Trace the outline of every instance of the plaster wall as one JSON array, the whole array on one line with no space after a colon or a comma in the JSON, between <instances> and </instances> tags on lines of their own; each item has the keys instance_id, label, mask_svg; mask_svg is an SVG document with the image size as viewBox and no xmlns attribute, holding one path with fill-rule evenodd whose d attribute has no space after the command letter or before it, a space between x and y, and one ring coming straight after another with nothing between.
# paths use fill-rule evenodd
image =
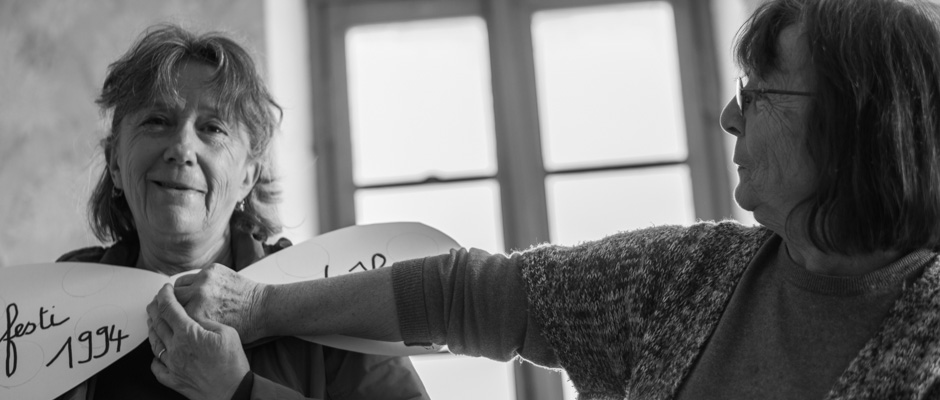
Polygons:
<instances>
[{"instance_id":1,"label":"plaster wall","mask_svg":"<svg viewBox=\"0 0 940 400\"><path fill-rule=\"evenodd\" d=\"M80 247L99 244L87 228L86 205L92 187L103 168L103 159L98 144L109 124L102 120L94 101L103 81L108 64L121 56L146 27L161 22L174 22L196 31L223 30L254 52L259 67L265 68L264 49L265 43L264 0L147 1L143 0L0 0L0 266L54 261L63 252Z\"/></svg>"}]
</instances>

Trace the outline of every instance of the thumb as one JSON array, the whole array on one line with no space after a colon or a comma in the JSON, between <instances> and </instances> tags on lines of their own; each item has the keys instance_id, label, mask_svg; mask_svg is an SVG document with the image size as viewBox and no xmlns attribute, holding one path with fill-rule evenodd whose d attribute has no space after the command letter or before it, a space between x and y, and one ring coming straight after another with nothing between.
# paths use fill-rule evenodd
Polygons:
<instances>
[{"instance_id":1,"label":"thumb","mask_svg":"<svg viewBox=\"0 0 940 400\"><path fill-rule=\"evenodd\" d=\"M173 292L173 286L166 284L160 290L155 298L156 306L159 317L163 319L175 331L180 330L184 330L189 326L195 322L194 320L187 315L185 310L182 305L178 302Z\"/></svg>"}]
</instances>

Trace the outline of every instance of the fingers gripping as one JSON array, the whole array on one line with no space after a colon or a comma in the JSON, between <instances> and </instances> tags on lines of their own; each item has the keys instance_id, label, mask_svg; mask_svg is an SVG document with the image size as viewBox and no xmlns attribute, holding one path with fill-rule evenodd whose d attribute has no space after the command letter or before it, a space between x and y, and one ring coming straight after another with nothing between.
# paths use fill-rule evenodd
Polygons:
<instances>
[{"instance_id":1,"label":"fingers gripping","mask_svg":"<svg viewBox=\"0 0 940 400\"><path fill-rule=\"evenodd\" d=\"M148 314L151 324L151 329L155 331L159 339L165 342L172 340L173 332L181 332L185 331L195 323L186 313L182 306L177 300L173 292L173 288L169 283L161 288L154 299L147 308Z\"/></svg>"},{"instance_id":2,"label":"fingers gripping","mask_svg":"<svg viewBox=\"0 0 940 400\"><path fill-rule=\"evenodd\" d=\"M196 293L193 289L201 286L201 284L207 281L213 272L214 265L199 271L198 273L179 276L174 283L174 293L177 299L183 306L187 306L190 301Z\"/></svg>"},{"instance_id":3,"label":"fingers gripping","mask_svg":"<svg viewBox=\"0 0 940 400\"><path fill-rule=\"evenodd\" d=\"M176 382L173 378L173 376L168 368L160 359L154 358L151 363L151 370L154 375L159 382L164 385L172 388L177 386Z\"/></svg>"},{"instance_id":4,"label":"fingers gripping","mask_svg":"<svg viewBox=\"0 0 940 400\"><path fill-rule=\"evenodd\" d=\"M200 273L194 274L188 274L179 276L176 280L174 286L178 288L181 287L190 286L196 282L197 278L201 275L201 270Z\"/></svg>"}]
</instances>

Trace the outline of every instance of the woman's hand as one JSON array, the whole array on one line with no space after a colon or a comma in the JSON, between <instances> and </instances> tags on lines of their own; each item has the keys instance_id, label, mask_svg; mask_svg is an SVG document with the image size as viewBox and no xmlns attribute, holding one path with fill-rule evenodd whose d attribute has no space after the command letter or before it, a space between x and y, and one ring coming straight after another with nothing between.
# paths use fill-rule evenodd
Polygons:
<instances>
[{"instance_id":1,"label":"woman's hand","mask_svg":"<svg viewBox=\"0 0 940 400\"><path fill-rule=\"evenodd\" d=\"M149 338L155 357L150 368L159 382L192 400L213 399L231 399L242 380L250 369L237 332L230 327L211 321L196 321L190 318L174 295L172 287L168 284L161 289L147 308L148 316Z\"/></svg>"},{"instance_id":2,"label":"woman's hand","mask_svg":"<svg viewBox=\"0 0 940 400\"><path fill-rule=\"evenodd\" d=\"M213 266L203 269L198 274L183 275L176 279L174 291L176 298L192 318L199 322L211 321L232 327L236 330L244 343L249 343L264 337L263 329L265 325L261 319L263 315L259 310L267 286L253 281L220 264L214 264Z\"/></svg>"}]
</instances>

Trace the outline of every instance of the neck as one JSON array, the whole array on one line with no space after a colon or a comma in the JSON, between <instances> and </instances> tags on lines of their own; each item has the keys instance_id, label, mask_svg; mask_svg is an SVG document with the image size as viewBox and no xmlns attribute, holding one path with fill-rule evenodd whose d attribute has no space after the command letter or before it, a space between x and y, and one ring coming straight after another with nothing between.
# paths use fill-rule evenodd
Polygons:
<instances>
[{"instance_id":1,"label":"neck","mask_svg":"<svg viewBox=\"0 0 940 400\"><path fill-rule=\"evenodd\" d=\"M866 253L859 253L847 255L823 251L813 244L806 234L793 230L789 233L786 227L786 217L789 213L766 213L759 214L755 211L754 218L775 232L783 238L784 247L791 259L798 265L813 273L831 276L856 276L866 274L887 266L905 255L897 251L878 251Z\"/></svg>"},{"instance_id":2,"label":"neck","mask_svg":"<svg viewBox=\"0 0 940 400\"><path fill-rule=\"evenodd\" d=\"M141 233L140 242L140 251L136 266L140 268L162 273L170 276L179 273L192 270L205 268L215 263L226 265L232 265L232 260L229 231L227 227L222 235L213 235L214 239L209 240L185 238L169 235L162 235L146 236Z\"/></svg>"},{"instance_id":3,"label":"neck","mask_svg":"<svg viewBox=\"0 0 940 400\"><path fill-rule=\"evenodd\" d=\"M796 240L788 241L784 239L784 246L790 258L797 264L814 273L831 276L854 276L863 275L885 267L904 256L898 251L879 251L861 254L854 254L848 255L824 252L806 241Z\"/></svg>"}]
</instances>

